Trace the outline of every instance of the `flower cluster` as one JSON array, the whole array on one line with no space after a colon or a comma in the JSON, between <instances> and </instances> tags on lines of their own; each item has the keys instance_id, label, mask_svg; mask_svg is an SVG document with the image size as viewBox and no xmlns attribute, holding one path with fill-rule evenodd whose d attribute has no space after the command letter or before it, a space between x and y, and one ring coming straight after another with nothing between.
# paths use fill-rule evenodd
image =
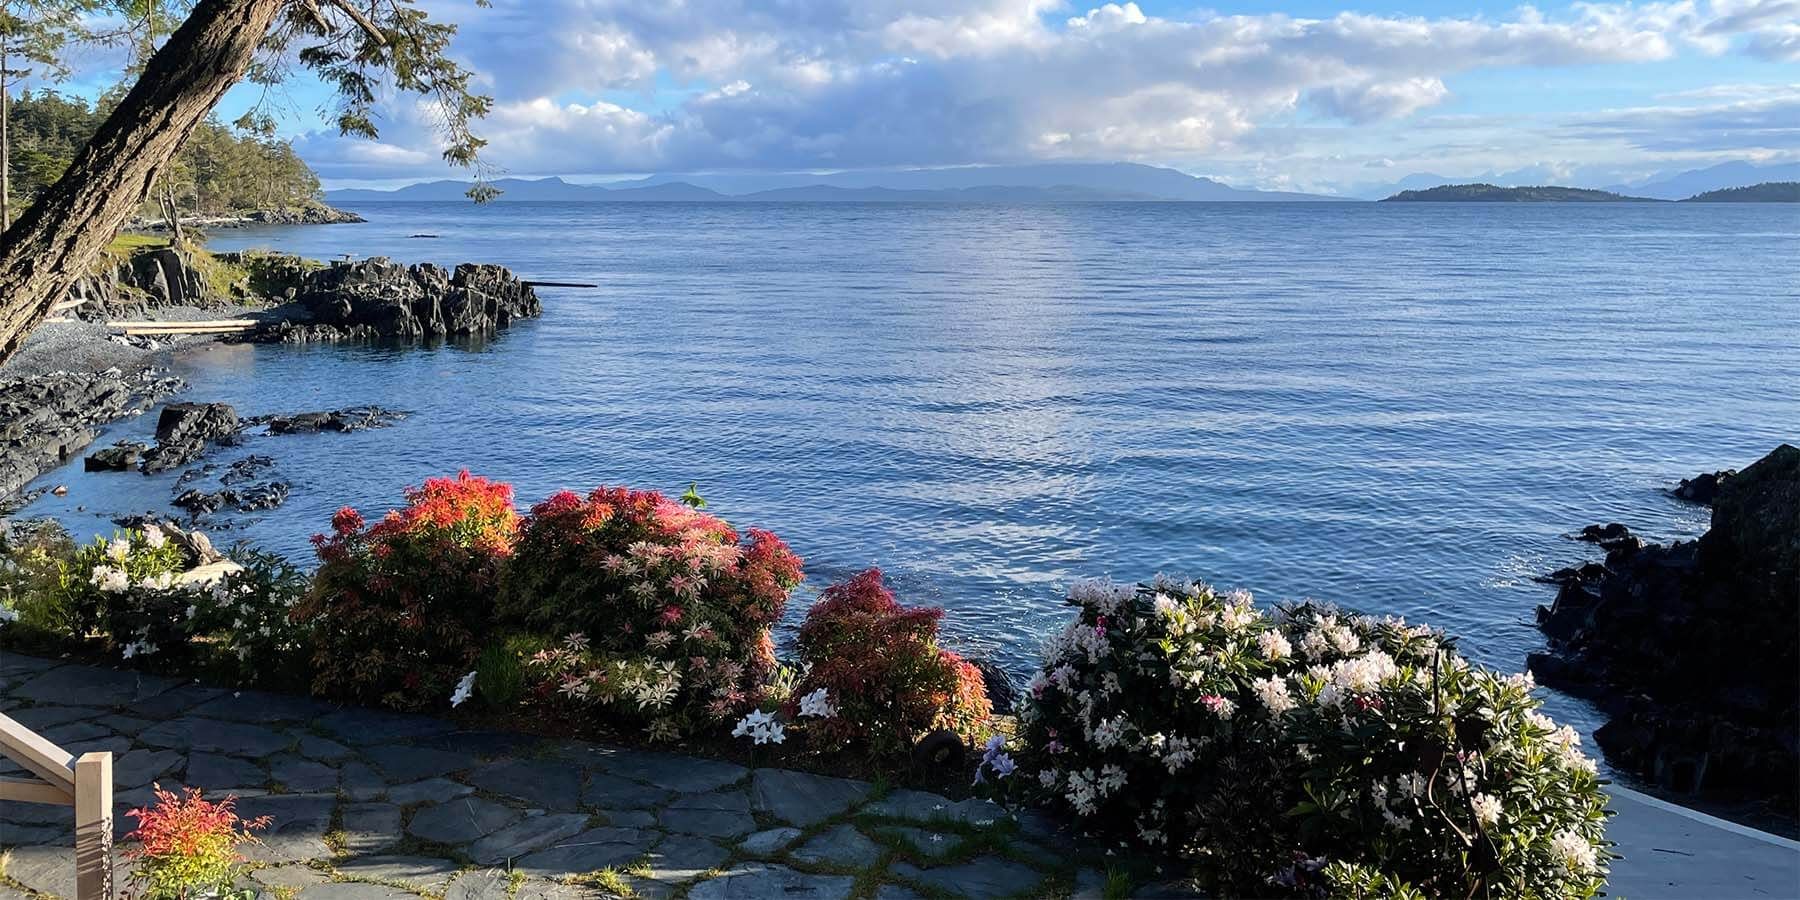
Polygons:
<instances>
[{"instance_id":1,"label":"flower cluster","mask_svg":"<svg viewBox=\"0 0 1800 900\"><path fill-rule=\"evenodd\" d=\"M185 566L184 552L155 524L141 529L129 529L81 548L62 564L61 586L53 603L69 632L80 635L99 629L111 637L124 658L155 653L160 648L182 645L191 630L186 623L190 595L205 589L200 585L176 586L175 578Z\"/></svg>"},{"instance_id":2,"label":"flower cluster","mask_svg":"<svg viewBox=\"0 0 1800 900\"><path fill-rule=\"evenodd\" d=\"M232 796L216 802L206 800L198 789L188 788L179 794L154 786L155 806L130 810L128 814L139 822L127 838L142 843L128 852L136 863L131 876L146 900L181 900L222 895L230 892L243 859L237 851L238 846L254 839L251 832L268 827L268 817L245 821L236 814Z\"/></svg>"},{"instance_id":3,"label":"flower cluster","mask_svg":"<svg viewBox=\"0 0 1800 900\"><path fill-rule=\"evenodd\" d=\"M941 609L901 606L884 583L879 569L871 569L826 589L800 629L797 647L807 671L796 691L803 693L825 690L835 699L837 715L808 730L809 737L828 747L860 742L877 755L904 754L924 732L945 728L972 742L980 739L992 711L979 670L956 654L936 645Z\"/></svg>"},{"instance_id":4,"label":"flower cluster","mask_svg":"<svg viewBox=\"0 0 1800 900\"><path fill-rule=\"evenodd\" d=\"M976 775L998 793L1029 795L1069 809L1089 825L1124 842L1188 855L1223 892L1325 894L1373 883L1401 885L1433 896L1532 891L1546 895L1589 896L1605 882L1604 800L1591 761L1580 755L1576 734L1540 715L1528 676L1501 676L1466 664L1443 635L1393 619L1376 620L1309 603L1264 613L1246 595L1161 578L1140 587L1083 581L1069 592L1079 615L1051 644L1019 712L1021 745L998 766L1004 748L991 746ZM990 779L1003 766L1016 766L1024 778Z\"/></svg>"},{"instance_id":5,"label":"flower cluster","mask_svg":"<svg viewBox=\"0 0 1800 900\"><path fill-rule=\"evenodd\" d=\"M584 497L564 491L535 506L521 529L498 604L502 627L525 633L570 635L568 639L529 658L538 696L602 705L641 723L653 737L672 737L724 721L757 702L775 661L770 628L783 612L789 592L801 581L801 560L774 534L751 528L743 538L721 519L650 491L603 487Z\"/></svg>"},{"instance_id":6,"label":"flower cluster","mask_svg":"<svg viewBox=\"0 0 1800 900\"><path fill-rule=\"evenodd\" d=\"M407 505L371 526L354 510L347 507L334 516L332 534L315 536L314 543L321 561L308 595L294 610L294 619L313 623L314 691L324 695L409 709L441 704L461 675L472 667L494 618L494 596L519 523L509 486L464 472L455 478L436 478L406 492Z\"/></svg>"},{"instance_id":7,"label":"flower cluster","mask_svg":"<svg viewBox=\"0 0 1800 900\"><path fill-rule=\"evenodd\" d=\"M750 712L738 722L731 733L733 737L748 737L754 745L785 743L787 726L782 723L775 712L758 709ZM828 720L837 717L836 707L832 704L827 689L819 688L800 699L794 721L805 718Z\"/></svg>"}]
</instances>

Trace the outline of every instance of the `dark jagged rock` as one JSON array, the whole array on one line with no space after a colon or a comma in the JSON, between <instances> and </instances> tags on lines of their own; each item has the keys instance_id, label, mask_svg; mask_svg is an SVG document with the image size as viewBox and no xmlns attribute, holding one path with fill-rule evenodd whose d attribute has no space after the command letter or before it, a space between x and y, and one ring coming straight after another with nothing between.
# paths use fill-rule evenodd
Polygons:
<instances>
[{"instance_id":1,"label":"dark jagged rock","mask_svg":"<svg viewBox=\"0 0 1800 900\"><path fill-rule=\"evenodd\" d=\"M306 206L253 211L244 215L243 219L252 224L296 225L301 224L350 224L367 222L361 215L320 204Z\"/></svg>"},{"instance_id":2,"label":"dark jagged rock","mask_svg":"<svg viewBox=\"0 0 1800 900\"><path fill-rule=\"evenodd\" d=\"M220 477L220 482L228 486L251 480L274 466L275 461L272 457L261 455L251 455L229 464L225 474Z\"/></svg>"},{"instance_id":3,"label":"dark jagged rock","mask_svg":"<svg viewBox=\"0 0 1800 900\"><path fill-rule=\"evenodd\" d=\"M1711 473L1703 473L1690 479L1682 479L1676 487L1668 489L1667 493L1674 498L1701 505L1712 506L1721 485L1732 476L1737 474L1736 470L1729 469Z\"/></svg>"},{"instance_id":4,"label":"dark jagged rock","mask_svg":"<svg viewBox=\"0 0 1800 900\"><path fill-rule=\"evenodd\" d=\"M70 289L67 299L81 302L74 310L77 317L93 321L141 317L158 308L173 306L219 307L236 304L244 284L221 291L208 276L193 251L183 248L164 247L136 252L112 267L80 278Z\"/></svg>"},{"instance_id":5,"label":"dark jagged rock","mask_svg":"<svg viewBox=\"0 0 1800 900\"><path fill-rule=\"evenodd\" d=\"M172 500L173 505L186 510L195 517L211 513L227 507L243 512L249 512L273 509L285 502L289 493L289 484L282 482L270 482L261 484L210 492L191 488Z\"/></svg>"},{"instance_id":6,"label":"dark jagged rock","mask_svg":"<svg viewBox=\"0 0 1800 900\"><path fill-rule=\"evenodd\" d=\"M1011 712L1017 696L1017 690L1009 675L995 663L987 660L977 660L973 662L983 679L985 690L994 712L1003 714Z\"/></svg>"},{"instance_id":7,"label":"dark jagged rock","mask_svg":"<svg viewBox=\"0 0 1800 900\"><path fill-rule=\"evenodd\" d=\"M266 425L270 434L301 434L325 432L351 432L388 426L404 418L407 413L375 406L362 406L330 411L305 412L287 415L269 415L254 417L245 421L246 426Z\"/></svg>"},{"instance_id":8,"label":"dark jagged rock","mask_svg":"<svg viewBox=\"0 0 1800 900\"><path fill-rule=\"evenodd\" d=\"M1561 570L1547 578L1560 585L1554 605L1538 609L1539 626L1550 639L1550 653L1532 655L1529 666L1545 683L1600 699L1611 719L1595 736L1615 766L1643 773L1667 789L1756 796L1772 800L1790 818L1800 814L1800 648L1795 629L1800 617L1800 448L1785 444L1743 471L1718 481L1710 530L1698 540L1647 546L1615 523L1582 535L1610 548L1604 563Z\"/></svg>"},{"instance_id":9,"label":"dark jagged rock","mask_svg":"<svg viewBox=\"0 0 1800 900\"><path fill-rule=\"evenodd\" d=\"M303 342L354 339L387 339L410 340L488 334L510 325L515 319L537 317L542 310L534 289L502 266L463 264L450 273L432 264L405 266L382 256L304 272L292 290L303 316L282 320L259 329L249 339L268 342Z\"/></svg>"},{"instance_id":10,"label":"dark jagged rock","mask_svg":"<svg viewBox=\"0 0 1800 900\"><path fill-rule=\"evenodd\" d=\"M181 389L182 381L148 370L128 375L114 369L99 373L54 373L0 381L0 498L12 494L41 473L65 463L95 440L97 427L144 410L161 398Z\"/></svg>"},{"instance_id":11,"label":"dark jagged rock","mask_svg":"<svg viewBox=\"0 0 1800 900\"><path fill-rule=\"evenodd\" d=\"M124 471L135 467L144 453L150 449L149 445L134 441L118 441L113 446L91 453L84 461L84 469L88 471Z\"/></svg>"},{"instance_id":12,"label":"dark jagged rock","mask_svg":"<svg viewBox=\"0 0 1800 900\"><path fill-rule=\"evenodd\" d=\"M230 405L219 403L172 403L165 406L159 418L156 430L157 445L145 453L140 468L146 474L166 471L196 460L203 454L209 442L228 442L236 436L240 425L237 415Z\"/></svg>"}]
</instances>

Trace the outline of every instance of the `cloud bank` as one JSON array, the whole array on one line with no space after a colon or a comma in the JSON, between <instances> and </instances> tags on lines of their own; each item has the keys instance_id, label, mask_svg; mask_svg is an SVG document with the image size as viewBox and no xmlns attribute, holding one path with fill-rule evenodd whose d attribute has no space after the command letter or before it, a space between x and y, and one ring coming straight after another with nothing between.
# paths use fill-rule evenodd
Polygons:
<instances>
[{"instance_id":1,"label":"cloud bank","mask_svg":"<svg viewBox=\"0 0 1800 900\"><path fill-rule=\"evenodd\" d=\"M660 171L833 169L1083 159L1169 161L1248 158L1289 140L1388 129L1453 103L1455 77L1478 70L1646 65L1683 58L1800 61L1800 0L1581 4L1551 15L1526 6L1504 19L1343 14L1318 20L1278 14L1157 16L1130 2L1076 9L1046 0L826 0L804 3L698 0L669 4L614 0L497 0L494 10L435 0L432 13L463 23L455 47L498 101L483 129L494 164L518 174L597 174ZM1764 154L1794 150L1793 110L1800 88L1750 101L1692 98L1667 107L1575 116L1564 137L1657 151L1733 148ZM387 105L381 143L363 146L321 132L304 137L301 151L331 179L371 179L438 175L428 110L399 99ZM1370 153L1344 163L1350 169L1393 153Z\"/></svg>"}]
</instances>

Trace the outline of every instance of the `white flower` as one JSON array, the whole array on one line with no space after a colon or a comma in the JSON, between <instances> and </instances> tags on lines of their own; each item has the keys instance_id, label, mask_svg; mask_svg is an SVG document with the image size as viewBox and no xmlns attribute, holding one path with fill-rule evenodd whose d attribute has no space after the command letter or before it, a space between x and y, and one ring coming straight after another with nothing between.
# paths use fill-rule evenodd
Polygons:
<instances>
[{"instance_id":1,"label":"white flower","mask_svg":"<svg viewBox=\"0 0 1800 900\"><path fill-rule=\"evenodd\" d=\"M101 565L93 568L89 579L102 593L118 593L126 591L129 587L129 579L126 573L122 570L108 566Z\"/></svg>"},{"instance_id":2,"label":"white flower","mask_svg":"<svg viewBox=\"0 0 1800 900\"><path fill-rule=\"evenodd\" d=\"M1103 721L1093 730L1092 739L1096 747L1103 750L1118 744L1122 737L1125 723L1122 717L1115 717Z\"/></svg>"},{"instance_id":3,"label":"white flower","mask_svg":"<svg viewBox=\"0 0 1800 900\"><path fill-rule=\"evenodd\" d=\"M1054 789L1059 780L1059 775L1054 769L1043 769L1038 774L1038 779L1041 785L1046 789Z\"/></svg>"},{"instance_id":4,"label":"white flower","mask_svg":"<svg viewBox=\"0 0 1800 900\"><path fill-rule=\"evenodd\" d=\"M1471 804L1477 821L1485 828L1490 828L1498 824L1502 816L1503 805L1499 799L1484 793L1479 793L1471 798Z\"/></svg>"},{"instance_id":5,"label":"white flower","mask_svg":"<svg viewBox=\"0 0 1800 900\"><path fill-rule=\"evenodd\" d=\"M1258 637L1257 642L1260 653L1265 659L1276 660L1289 657L1292 653L1292 647L1286 637L1276 630L1263 631Z\"/></svg>"},{"instance_id":6,"label":"white flower","mask_svg":"<svg viewBox=\"0 0 1800 900\"><path fill-rule=\"evenodd\" d=\"M760 745L766 743L782 743L785 738L785 729L775 718L773 714L759 710L753 710L742 719L735 727L732 733L734 737L750 737L754 744Z\"/></svg>"},{"instance_id":7,"label":"white flower","mask_svg":"<svg viewBox=\"0 0 1800 900\"><path fill-rule=\"evenodd\" d=\"M144 640L140 640L122 647L122 658L129 659L139 655L146 656L153 655L159 649L156 645Z\"/></svg>"},{"instance_id":8,"label":"white flower","mask_svg":"<svg viewBox=\"0 0 1800 900\"><path fill-rule=\"evenodd\" d=\"M106 545L105 556L117 562L123 562L128 558L130 551L130 543L124 539L113 539Z\"/></svg>"},{"instance_id":9,"label":"white flower","mask_svg":"<svg viewBox=\"0 0 1800 900\"><path fill-rule=\"evenodd\" d=\"M799 705L799 715L823 718L834 718L837 714L837 709L830 703L827 688L821 687L801 698Z\"/></svg>"},{"instance_id":10,"label":"white flower","mask_svg":"<svg viewBox=\"0 0 1800 900\"><path fill-rule=\"evenodd\" d=\"M1122 768L1115 764L1107 764L1102 769L1096 786L1106 795L1114 793L1123 787L1127 780L1126 774Z\"/></svg>"},{"instance_id":11,"label":"white flower","mask_svg":"<svg viewBox=\"0 0 1800 900\"><path fill-rule=\"evenodd\" d=\"M1173 774L1195 758L1195 753L1189 740L1181 737L1172 737L1167 740L1163 761L1169 772Z\"/></svg>"},{"instance_id":12,"label":"white flower","mask_svg":"<svg viewBox=\"0 0 1800 900\"><path fill-rule=\"evenodd\" d=\"M1318 629L1306 633L1301 640L1301 649L1307 658L1315 660L1322 658L1329 646L1329 642Z\"/></svg>"},{"instance_id":13,"label":"white flower","mask_svg":"<svg viewBox=\"0 0 1800 900\"><path fill-rule=\"evenodd\" d=\"M159 549L165 545L167 538L163 530L157 524L147 524L142 531L145 545L152 549Z\"/></svg>"},{"instance_id":14,"label":"white flower","mask_svg":"<svg viewBox=\"0 0 1800 900\"><path fill-rule=\"evenodd\" d=\"M472 694L476 673L471 671L461 678L457 684L450 698L450 705L455 708L467 700Z\"/></svg>"},{"instance_id":15,"label":"white flower","mask_svg":"<svg viewBox=\"0 0 1800 900\"><path fill-rule=\"evenodd\" d=\"M1593 847L1588 841L1571 831L1564 830L1558 833L1551 840L1550 849L1557 859L1571 872L1577 874L1584 874L1594 869L1596 862L1596 855Z\"/></svg>"},{"instance_id":16,"label":"white flower","mask_svg":"<svg viewBox=\"0 0 1800 900\"><path fill-rule=\"evenodd\" d=\"M1160 616L1167 619L1173 619L1180 611L1180 607L1167 594L1159 593L1154 596L1153 605L1154 611Z\"/></svg>"},{"instance_id":17,"label":"white flower","mask_svg":"<svg viewBox=\"0 0 1800 900\"><path fill-rule=\"evenodd\" d=\"M1285 681L1275 676L1253 681L1253 689L1261 703L1271 716L1278 716L1296 706L1296 702L1290 694Z\"/></svg>"}]
</instances>

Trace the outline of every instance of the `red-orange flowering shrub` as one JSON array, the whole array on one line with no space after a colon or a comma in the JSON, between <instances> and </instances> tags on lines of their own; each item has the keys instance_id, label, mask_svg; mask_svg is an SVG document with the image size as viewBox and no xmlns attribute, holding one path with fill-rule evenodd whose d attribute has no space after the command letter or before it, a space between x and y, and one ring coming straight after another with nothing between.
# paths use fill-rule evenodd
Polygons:
<instances>
[{"instance_id":1,"label":"red-orange flowering shrub","mask_svg":"<svg viewBox=\"0 0 1800 900\"><path fill-rule=\"evenodd\" d=\"M321 563L308 594L292 615L314 626L314 690L323 695L408 709L447 703L458 679L472 668L494 616L494 600L504 561L511 555L519 521L508 485L463 473L454 478L436 478L406 492L407 505L369 527L358 512L347 507L334 516L332 533L313 537Z\"/></svg>"},{"instance_id":2,"label":"red-orange flowering shrub","mask_svg":"<svg viewBox=\"0 0 1800 900\"><path fill-rule=\"evenodd\" d=\"M615 713L646 722L653 736L672 737L727 718L756 699L775 663L768 629L780 617L790 592L802 579L801 560L773 533L752 528L743 539L725 521L652 492L617 487L597 489L585 498L565 490L536 505L522 527L500 600L501 622L512 630L568 637L528 662L540 700L558 696L579 702L606 704Z\"/></svg>"},{"instance_id":3,"label":"red-orange flowering shrub","mask_svg":"<svg viewBox=\"0 0 1800 900\"><path fill-rule=\"evenodd\" d=\"M797 697L824 688L837 714L808 723L808 736L831 744L864 743L876 754L904 753L918 737L934 729L950 729L971 742L979 738L992 711L979 670L958 655L937 645L938 624L944 612L940 608L902 606L883 582L880 569L871 569L827 589L809 612L798 636L798 650L809 671L794 692Z\"/></svg>"},{"instance_id":4,"label":"red-orange flowering shrub","mask_svg":"<svg viewBox=\"0 0 1800 900\"><path fill-rule=\"evenodd\" d=\"M131 879L141 887L144 900L175 900L220 894L229 891L242 858L237 852L238 844L255 839L250 832L268 827L270 820L267 816L243 821L236 813L231 795L217 802L205 800L200 790L188 787L179 795L155 785L155 806L130 810L127 814L138 820L138 827L126 837L142 845L127 852L136 862Z\"/></svg>"}]
</instances>

